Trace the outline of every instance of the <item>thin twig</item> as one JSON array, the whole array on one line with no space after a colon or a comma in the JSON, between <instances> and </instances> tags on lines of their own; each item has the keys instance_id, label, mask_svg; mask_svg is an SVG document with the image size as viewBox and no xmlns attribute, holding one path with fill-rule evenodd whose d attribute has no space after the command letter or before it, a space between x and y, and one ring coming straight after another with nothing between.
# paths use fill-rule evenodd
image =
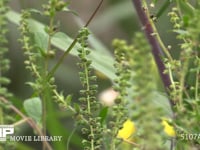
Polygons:
<instances>
[{"instance_id":1,"label":"thin twig","mask_svg":"<svg viewBox=\"0 0 200 150\"><path fill-rule=\"evenodd\" d=\"M128 143L137 147L140 147L140 145L132 141L125 139L122 140L127 143Z\"/></svg>"},{"instance_id":2,"label":"thin twig","mask_svg":"<svg viewBox=\"0 0 200 150\"><path fill-rule=\"evenodd\" d=\"M20 121L16 122L13 124L11 124L15 127L22 125L24 123L26 123L29 118L25 118L27 119L18 120Z\"/></svg>"},{"instance_id":3,"label":"thin twig","mask_svg":"<svg viewBox=\"0 0 200 150\"><path fill-rule=\"evenodd\" d=\"M30 118L25 115L17 108L13 105L11 104L10 103L7 99L1 96L0 97L0 101L2 101L4 103L9 105L10 109L11 109L17 114L23 118L34 130L35 128L35 131L39 134L37 135L43 136L43 134L39 127L37 126L34 120ZM52 150L51 146L50 145L47 141L42 141L46 146L48 150Z\"/></svg>"},{"instance_id":4,"label":"thin twig","mask_svg":"<svg viewBox=\"0 0 200 150\"><path fill-rule=\"evenodd\" d=\"M77 128L77 126L75 126L72 131L67 140L67 147L66 145L67 148L65 149L69 150L69 147L70 141Z\"/></svg>"},{"instance_id":5,"label":"thin twig","mask_svg":"<svg viewBox=\"0 0 200 150\"><path fill-rule=\"evenodd\" d=\"M67 49L60 58L56 64L50 71L47 77L47 79L50 79L56 71L65 58L69 53L75 45L77 43L78 35L77 35L73 41ZM91 22L96 14L100 8L104 0L101 0L100 2L93 13L88 20L84 26L84 27L88 27L88 26Z\"/></svg>"}]
</instances>

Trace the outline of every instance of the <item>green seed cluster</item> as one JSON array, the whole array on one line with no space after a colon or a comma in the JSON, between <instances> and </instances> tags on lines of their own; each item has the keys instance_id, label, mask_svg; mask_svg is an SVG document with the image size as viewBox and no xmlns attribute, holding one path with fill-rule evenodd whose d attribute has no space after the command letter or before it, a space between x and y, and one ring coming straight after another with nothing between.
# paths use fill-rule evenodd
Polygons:
<instances>
[{"instance_id":1,"label":"green seed cluster","mask_svg":"<svg viewBox=\"0 0 200 150\"><path fill-rule=\"evenodd\" d=\"M7 27L7 22L5 14L9 9L6 5L8 1L6 0L2 0L0 3L0 95L3 96L10 97L11 95L4 86L9 84L10 82L10 80L6 77L4 75L9 69L10 63L9 59L5 58L5 54L7 53L8 49L6 47L8 42L6 38L6 33L8 32Z\"/></svg>"},{"instance_id":2,"label":"green seed cluster","mask_svg":"<svg viewBox=\"0 0 200 150\"><path fill-rule=\"evenodd\" d=\"M116 139L119 129L123 127L122 126L125 121L128 117L127 115L127 111L126 106L127 108L128 90L131 86L130 82L131 74L129 62L130 59L128 55L128 51L129 51L131 47L127 46L127 44L125 41L116 39L116 40L113 41L114 52L115 56L115 62L114 66L116 69L116 73L115 73L117 77L114 81L115 81L114 87L113 87L115 91L117 91L119 94L117 98L115 99L115 103L112 108L112 117L113 117L112 121L110 121L111 130L112 134L112 139L111 149L115 149L115 145L119 142Z\"/></svg>"},{"instance_id":3,"label":"green seed cluster","mask_svg":"<svg viewBox=\"0 0 200 150\"><path fill-rule=\"evenodd\" d=\"M85 120L86 121L82 121L83 128L82 129L82 133L87 137L82 141L85 150L100 150L101 146L102 138L102 128L100 122L100 117L98 117L98 112L100 105L96 98L97 89L98 87L96 83L96 76L92 75L91 59L89 61L87 57L90 53L91 52L87 49L88 45L87 41L89 33L90 32L86 29L88 28L83 28L79 33L78 40L79 45L80 43L80 47L78 50L78 55L80 59L80 61L78 65L81 70L81 72L79 72L80 80L83 87L83 88L80 92L81 97L79 98L80 104L80 114Z\"/></svg>"},{"instance_id":4,"label":"green seed cluster","mask_svg":"<svg viewBox=\"0 0 200 150\"><path fill-rule=\"evenodd\" d=\"M6 89L8 88L4 87L10 83L10 81L6 76L5 78L5 73L9 70L10 64L10 63L9 59L6 58L6 54L8 51L8 47L7 49L8 43L8 39L7 41L6 36L8 31L7 26L7 21L6 16L5 16L9 9L8 5L7 7L8 0L1 0L0 3L0 97L9 98L13 97L12 96L12 94ZM11 116L9 105L10 104L6 104L1 101L0 102L0 124L11 124L16 121L12 114ZM14 149L14 146L15 144L8 141L4 142L0 141L0 149Z\"/></svg>"}]
</instances>

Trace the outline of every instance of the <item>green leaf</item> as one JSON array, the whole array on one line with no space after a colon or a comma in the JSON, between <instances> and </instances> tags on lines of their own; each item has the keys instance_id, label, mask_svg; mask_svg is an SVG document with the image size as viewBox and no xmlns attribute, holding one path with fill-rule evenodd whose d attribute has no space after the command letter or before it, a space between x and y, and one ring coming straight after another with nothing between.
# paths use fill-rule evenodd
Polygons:
<instances>
[{"instance_id":1,"label":"green leaf","mask_svg":"<svg viewBox=\"0 0 200 150\"><path fill-rule=\"evenodd\" d=\"M105 107L100 111L99 116L101 118L100 122L101 122L102 125L105 120L107 116L108 112L108 107Z\"/></svg>"},{"instance_id":2,"label":"green leaf","mask_svg":"<svg viewBox=\"0 0 200 150\"><path fill-rule=\"evenodd\" d=\"M56 46L58 48L62 50L68 49L66 48L71 44L73 40L68 36L66 34L62 32L58 32L54 34L52 38L52 44ZM75 53L72 49L71 53L75 55L77 54L75 50ZM78 47L79 46L75 45L74 49L77 49Z\"/></svg>"},{"instance_id":3,"label":"green leaf","mask_svg":"<svg viewBox=\"0 0 200 150\"><path fill-rule=\"evenodd\" d=\"M66 7L63 9L63 11L71 13L77 16L78 16L78 13L77 12Z\"/></svg>"},{"instance_id":4,"label":"green leaf","mask_svg":"<svg viewBox=\"0 0 200 150\"><path fill-rule=\"evenodd\" d=\"M185 30L177 29L178 30L173 30L173 32L183 35L189 34L189 32Z\"/></svg>"},{"instance_id":5,"label":"green leaf","mask_svg":"<svg viewBox=\"0 0 200 150\"><path fill-rule=\"evenodd\" d=\"M159 18L170 5L172 1L170 0L166 0L162 6L161 6L156 15L156 18Z\"/></svg>"},{"instance_id":6,"label":"green leaf","mask_svg":"<svg viewBox=\"0 0 200 150\"><path fill-rule=\"evenodd\" d=\"M110 55L107 54L109 53L105 53L100 50L97 51L93 50L92 49L92 53L89 55L89 59L91 59L93 63L92 62L92 67L94 67L94 68L102 73L112 80L115 78L115 73L114 75L115 70L113 66L114 62L114 58ZM63 33L59 32L54 35L51 42L52 42L53 45L63 51L64 51L68 48L72 41L72 40L70 37ZM48 36L44 29L45 27L45 25L35 20L31 19L29 21L29 26L30 30L32 33L39 32L40 34L40 39L42 35L43 39L44 38L46 33L47 37ZM20 19L20 14L16 12L12 11L9 11L6 16L11 22L17 25L19 25ZM75 56L77 56L77 54L76 50L79 46L77 43L70 53L71 54ZM42 46L45 47L45 45Z\"/></svg>"},{"instance_id":7,"label":"green leaf","mask_svg":"<svg viewBox=\"0 0 200 150\"><path fill-rule=\"evenodd\" d=\"M43 33L45 32L34 32L34 38L36 46L37 47L43 51L46 51L48 47L48 40L49 36L46 34Z\"/></svg>"},{"instance_id":8,"label":"green leaf","mask_svg":"<svg viewBox=\"0 0 200 150\"><path fill-rule=\"evenodd\" d=\"M69 105L71 104L72 97L73 96L69 94L69 96L68 94L65 100L68 106Z\"/></svg>"},{"instance_id":9,"label":"green leaf","mask_svg":"<svg viewBox=\"0 0 200 150\"><path fill-rule=\"evenodd\" d=\"M99 71L108 77L108 78L113 79L115 78L115 74L114 73L115 71L113 66L114 62L114 60L112 56L107 53L103 52L103 49L102 51L98 50L92 50L91 54L87 57L92 60L92 67ZM72 43L72 39L64 33L60 32L59 32L55 34L52 39L52 44L58 48L62 50L66 50L71 43ZM78 54L76 50L77 49L81 46L78 44L76 44L70 53L71 54L77 56ZM89 41L92 42L96 42L96 40L92 40L94 41Z\"/></svg>"},{"instance_id":10,"label":"green leaf","mask_svg":"<svg viewBox=\"0 0 200 150\"><path fill-rule=\"evenodd\" d=\"M166 115L171 116L172 116L172 112L173 113L170 106L169 100L167 96L160 93L156 91L155 91L153 92L152 93L152 104L153 102L155 106L162 109L166 114Z\"/></svg>"},{"instance_id":11,"label":"green leaf","mask_svg":"<svg viewBox=\"0 0 200 150\"><path fill-rule=\"evenodd\" d=\"M24 104L24 108L29 117L30 117L36 121L38 124L41 120L42 114L42 105L41 101L39 97L35 97L33 98L32 98L25 100L23 106Z\"/></svg>"},{"instance_id":12,"label":"green leaf","mask_svg":"<svg viewBox=\"0 0 200 150\"><path fill-rule=\"evenodd\" d=\"M38 9L30 8L31 9L27 9L32 13L34 13L42 15L42 12L39 10Z\"/></svg>"},{"instance_id":13,"label":"green leaf","mask_svg":"<svg viewBox=\"0 0 200 150\"><path fill-rule=\"evenodd\" d=\"M182 16L186 15L190 17L192 17L194 13L194 9L195 10L193 6L188 2L185 0L177 0L176 3L177 1L177 5L181 12L180 16L181 14Z\"/></svg>"}]
</instances>

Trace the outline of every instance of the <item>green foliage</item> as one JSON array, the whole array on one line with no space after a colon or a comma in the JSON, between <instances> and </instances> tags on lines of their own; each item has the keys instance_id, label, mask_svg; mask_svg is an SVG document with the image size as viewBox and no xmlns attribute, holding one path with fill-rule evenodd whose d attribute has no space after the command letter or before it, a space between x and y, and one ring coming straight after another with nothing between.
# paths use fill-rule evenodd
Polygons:
<instances>
[{"instance_id":1,"label":"green foliage","mask_svg":"<svg viewBox=\"0 0 200 150\"><path fill-rule=\"evenodd\" d=\"M41 121L42 113L42 106L40 98L36 97L34 98L28 99L24 101L24 108L28 115L30 117L36 121L38 123L42 122Z\"/></svg>"},{"instance_id":2,"label":"green foliage","mask_svg":"<svg viewBox=\"0 0 200 150\"><path fill-rule=\"evenodd\" d=\"M194 147L199 147L199 142L195 140L189 141L185 141L185 139L182 139L181 136L183 134L195 133L199 131L199 125L195 126L199 120L199 112L198 114L199 106L199 66L199 38L198 34L199 26L199 12L198 8L193 9L192 17L189 17L186 21L185 15L191 15L190 13L184 12L179 12L177 8L173 8L169 15L174 26L175 32L182 31L177 33L177 38L181 40L182 42L180 46L181 51L179 60L176 60L177 64L171 63L170 69L169 69L172 73L176 75L173 79L174 80L173 85L172 96L177 103L176 110L176 114L177 118L175 122L177 127L178 134L178 142L177 147L181 147L186 149L190 147ZM185 7L191 8L190 4L186 2ZM193 144L198 144L195 146ZM190 127L193 126L193 128Z\"/></svg>"},{"instance_id":3,"label":"green foliage","mask_svg":"<svg viewBox=\"0 0 200 150\"><path fill-rule=\"evenodd\" d=\"M8 30L7 27L7 20L5 14L9 11L9 7L7 6L8 2L7 0L2 0L0 3L0 98L2 97L6 97L8 98L12 97L12 94L8 91L6 86L10 83L10 79L5 76L10 67L10 60L6 58L6 54L8 51L8 47L7 49L8 44L7 35ZM13 116L9 116L9 111L8 104L5 104L0 100L0 124L7 124L15 122L15 120ZM9 142L1 142L0 145L0 149L11 149L13 148L13 144Z\"/></svg>"},{"instance_id":4,"label":"green foliage","mask_svg":"<svg viewBox=\"0 0 200 150\"><path fill-rule=\"evenodd\" d=\"M126 110L127 105L127 101L128 93L127 89L130 88L130 80L131 74L130 70L128 52L130 51L130 47L126 46L126 42L125 41L121 41L116 39L116 40L113 41L113 46L115 50L115 59L116 63L114 65L116 69L116 73L115 73L117 77L114 81L115 81L114 90L118 92L119 94L117 98L115 100L115 104L113 107L112 114L113 120L109 122L109 123L111 127L111 142L110 149L112 150L116 149L116 145L118 145L119 141L120 140L116 141L116 137L119 130L122 126L123 122L125 122L128 117L127 112L127 108Z\"/></svg>"},{"instance_id":5,"label":"green foliage","mask_svg":"<svg viewBox=\"0 0 200 150\"><path fill-rule=\"evenodd\" d=\"M148 148L151 149L160 149L166 147L160 143L164 140L159 136L155 133L162 133L162 128L160 123L161 117L166 113L157 106L155 104L151 99L156 98L154 94L156 90L156 81L154 77L156 75L157 71L154 64L152 55L150 52L150 48L143 34L141 33L136 33L133 39L133 41L130 46L124 40L114 40L116 51L120 52L116 53L117 56L116 59L120 66L116 67L118 71L116 75L120 78L116 82L118 86L117 89L122 97L120 100L121 101L126 103L122 104L119 103L120 108L118 113L117 111L115 118L119 118L123 111L127 112L129 113L129 118L132 118L136 124L136 132L133 137L134 142L139 143L140 147L144 149ZM120 49L125 51L124 53L119 51ZM126 119L123 115L121 120ZM127 149L132 146L128 145ZM159 101L163 101L161 98ZM122 124L120 121L119 125ZM129 107L129 112L127 110ZM118 99L115 100L118 101Z\"/></svg>"},{"instance_id":6,"label":"green foliage","mask_svg":"<svg viewBox=\"0 0 200 150\"><path fill-rule=\"evenodd\" d=\"M10 80L4 76L5 74L9 69L10 62L9 60L5 58L5 54L6 54L8 50L7 47L8 42L6 38L6 34L8 31L7 27L6 29L7 24L7 20L5 16L5 15L9 10L9 8L7 6L7 0L4 0L0 2L0 34L0 66L0 95L8 97L12 96L10 94L4 86L8 85L10 82Z\"/></svg>"},{"instance_id":7,"label":"green foliage","mask_svg":"<svg viewBox=\"0 0 200 150\"><path fill-rule=\"evenodd\" d=\"M32 8L24 10L19 13L9 10L7 0L1 0L0 7L0 124L13 124L18 127L17 135L27 135L22 131L24 122L28 123L33 130L33 135L48 136L62 136L62 141L55 142L42 141L42 145L39 149L46 150L57 149L61 150L70 149L99 150L106 149L110 150L131 149L137 150L142 149L157 150L162 149L171 150L175 149L180 150L195 149L199 149L200 145L199 139L187 139L189 134L198 134L200 129L199 125L200 119L200 93L200 80L199 76L200 66L200 61L199 57L200 51L199 35L200 21L199 1L192 2L185 0L171 0L161 1L155 0L147 1L143 0L139 1L133 0L135 7L135 12L141 11L138 15L139 19L143 24L143 29L147 38L140 32L136 32L130 44L124 40L113 39L114 58L106 46L93 35L89 39L89 35L92 33L88 28L89 24L93 19L103 0L99 4L94 12L89 19L85 26L81 27L75 38L70 38L68 34L58 30L57 24L59 23L58 15L62 12L70 12L70 15L78 15L74 11L69 8L70 3L62 0L47 0L42 4L40 10ZM9 29L6 19L19 26L21 49L25 57L24 65L31 77L26 83L32 90L26 98L12 96L6 87L10 83L10 79L5 76L10 66L9 60L6 57L8 50L9 41L5 38ZM65 69L76 60L79 70L80 86L76 90L81 89L78 94L70 93L66 92L71 88L69 83L66 89L59 87L56 76L56 72L66 57L68 60L69 53L75 56L61 69ZM100 29L102 21L105 27L111 22L116 22L129 18L131 13L130 2L124 1L117 3L113 1L113 6L97 18L93 26ZM171 53L176 50L172 45L165 47L165 42L159 35L159 20L170 8L171 3L173 7L168 14L168 19L172 24L169 30L176 34L176 39L175 44L180 50L180 54L175 58ZM106 75L106 83L109 79L117 95L112 106L105 106L100 102L101 98L98 98L103 79L99 78L94 75L98 71ZM135 130L130 137L121 139L117 136L120 130L125 127L123 125L128 119L130 123L134 122ZM22 142L16 143L0 142L0 149L30 149ZM168 136L161 123L163 118L167 118L168 127L175 127L176 137ZM65 80L72 80L69 72L63 75ZM149 16L149 11L153 10L154 5L157 13L153 16ZM164 83L167 77L169 80L169 86ZM44 19L48 23L42 23L37 20ZM133 27L127 25L126 30ZM125 20L119 24L126 24ZM16 98L22 101L17 103ZM16 112L17 116L10 111ZM113 20L109 18L113 15ZM160 84L163 82L164 86Z\"/></svg>"},{"instance_id":8,"label":"green foliage","mask_svg":"<svg viewBox=\"0 0 200 150\"><path fill-rule=\"evenodd\" d=\"M92 66L97 70L101 72L111 79L113 79L115 76L113 72L114 72L114 68L113 65L114 61L112 57L108 52L102 53L102 47L98 46L99 47L96 47L98 51L94 51L90 54L89 58L93 61ZM69 36L62 32L56 32L53 36L51 41L54 46L63 51L66 51L66 49L72 42L73 41ZM45 26L42 23L35 20L30 19L29 22L29 30L34 33L34 32L38 32L46 37L47 35L43 35L47 32L44 31ZM11 11L9 11L6 16L9 20L10 21L17 25L19 25L20 16L17 12ZM77 43L72 49L70 52L71 55L77 56L77 51L75 50L79 47L80 47ZM96 42L94 41L90 41L96 46L97 46ZM107 61L104 61L105 60Z\"/></svg>"},{"instance_id":9,"label":"green foliage","mask_svg":"<svg viewBox=\"0 0 200 150\"><path fill-rule=\"evenodd\" d=\"M82 28L80 32L78 37L78 41L81 46L78 50L80 61L78 65L82 70L79 74L81 83L84 89L80 91L81 96L79 99L81 105L80 110L80 115L81 115L85 118L86 122L81 121L81 124L82 122L84 126L82 129L82 133L86 135L87 138L82 141L85 150L97 150L101 149L102 137L102 130L100 121L100 117L98 117L99 112L98 111L100 107L98 106L100 106L95 96L97 91L97 87L99 87L95 84L96 78L96 76L92 76L91 63L91 61L87 59L87 57L91 51L87 50L88 45L87 40L89 33L89 32L86 28Z\"/></svg>"},{"instance_id":10,"label":"green foliage","mask_svg":"<svg viewBox=\"0 0 200 150\"><path fill-rule=\"evenodd\" d=\"M132 59L131 66L134 71L132 82L134 83L133 88L134 93L133 97L134 103L132 106L133 114L133 118L137 121L138 129L138 135L135 137L144 149L148 147L148 149L163 149L167 148L162 144L163 139L162 136L158 136L157 132L158 133L162 133L161 121L161 117L165 115L163 110L162 110L151 101L151 99L155 99L158 101L163 101L162 99L158 99L154 96L154 92L155 92L157 87L156 83L156 79L155 77L158 73L155 67L155 66L152 55L150 52L150 48L143 34L139 33L136 33L133 40L133 44L132 49L129 54ZM142 56L144 57L139 57ZM144 123L147 122L149 123Z\"/></svg>"}]
</instances>

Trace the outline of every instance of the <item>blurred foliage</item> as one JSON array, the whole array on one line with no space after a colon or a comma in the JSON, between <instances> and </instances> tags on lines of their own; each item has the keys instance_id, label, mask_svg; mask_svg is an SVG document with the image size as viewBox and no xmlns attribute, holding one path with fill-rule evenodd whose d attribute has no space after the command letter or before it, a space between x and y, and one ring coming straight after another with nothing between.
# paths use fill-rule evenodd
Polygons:
<instances>
[{"instance_id":1,"label":"blurred foliage","mask_svg":"<svg viewBox=\"0 0 200 150\"><path fill-rule=\"evenodd\" d=\"M199 0L168 0L164 1L158 0L143 1L143 7L147 12L149 21L155 26L161 41L157 41L169 52L170 58L162 56L162 60L166 67L165 74L169 75L171 82L170 89L166 89L169 95L165 91L156 66L151 51L151 45L141 31L146 27L141 27L136 11L132 5L131 1L124 1L116 0L104 1L103 6L92 20L88 28L82 28L87 19L95 9L98 2L90 0L81 1L77 0L67 2L60 0L29 1L21 0L11 1L3 0L0 3L0 59L0 124L14 124L16 128L15 135L41 135L62 136L62 141L49 143L41 142L0 142L0 149L11 150L14 145L19 150L38 149L48 149L70 150L87 149L95 150L102 149L150 150L155 149L178 150L199 149L199 135L194 139L188 139L188 134L198 134L200 118L199 113L199 84L200 49L199 44L200 14L199 10L200 4ZM117 96L110 107L102 104L99 95L103 90L112 87L117 92ZM119 131L132 131L134 126L134 132L125 137L118 137ZM175 136L169 136L166 130L166 126L175 132ZM123 128L123 123L128 121L129 125ZM175 102L174 106L170 105L169 100ZM163 126L163 116L166 121ZM88 5L90 9L86 9ZM111 45L113 40L113 48Z\"/></svg>"}]
</instances>

